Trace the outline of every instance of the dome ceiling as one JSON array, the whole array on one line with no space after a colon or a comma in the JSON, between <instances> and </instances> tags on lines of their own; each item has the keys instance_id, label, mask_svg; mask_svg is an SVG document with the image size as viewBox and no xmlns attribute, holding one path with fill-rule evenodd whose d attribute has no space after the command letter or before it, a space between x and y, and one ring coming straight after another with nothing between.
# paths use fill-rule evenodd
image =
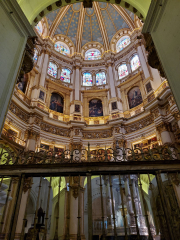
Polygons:
<instances>
[{"instance_id":1,"label":"dome ceiling","mask_svg":"<svg viewBox=\"0 0 180 240\"><path fill-rule=\"evenodd\" d=\"M134 18L134 14L131 12L119 6L113 4L109 4L104 2L93 2L93 8L84 8L81 2L66 6L62 8L49 13L46 17L48 24L49 31L49 35L53 38L57 34L62 34L70 38L76 47L77 41L77 36L80 36L81 31L81 47L85 44L93 41L98 42L104 45L104 37L105 35L109 44L112 38L119 30L124 28L128 28L132 31L135 27Z\"/></svg>"}]
</instances>

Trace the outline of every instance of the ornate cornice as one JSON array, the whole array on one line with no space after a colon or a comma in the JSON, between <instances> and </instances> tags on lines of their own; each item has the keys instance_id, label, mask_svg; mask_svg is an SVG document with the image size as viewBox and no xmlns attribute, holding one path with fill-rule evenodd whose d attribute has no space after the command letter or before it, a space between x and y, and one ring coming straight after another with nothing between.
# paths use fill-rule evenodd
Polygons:
<instances>
[{"instance_id":1,"label":"ornate cornice","mask_svg":"<svg viewBox=\"0 0 180 240\"><path fill-rule=\"evenodd\" d=\"M133 123L125 125L124 127L125 131L127 134L141 129L146 127L150 125L154 122L153 116L152 115L148 115L148 116L144 118L133 122Z\"/></svg>"}]
</instances>

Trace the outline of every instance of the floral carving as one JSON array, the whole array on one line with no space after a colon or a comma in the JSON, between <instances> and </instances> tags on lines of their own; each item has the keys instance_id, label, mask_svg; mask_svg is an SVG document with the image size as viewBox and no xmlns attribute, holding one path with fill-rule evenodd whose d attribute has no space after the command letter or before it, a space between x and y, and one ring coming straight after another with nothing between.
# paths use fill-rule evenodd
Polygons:
<instances>
[{"instance_id":1,"label":"floral carving","mask_svg":"<svg viewBox=\"0 0 180 240\"><path fill-rule=\"evenodd\" d=\"M57 127L54 126L49 124L43 123L41 123L40 128L41 126L41 130L52 133L58 135L68 137L70 137L70 130L68 129L64 129Z\"/></svg>"},{"instance_id":2,"label":"floral carving","mask_svg":"<svg viewBox=\"0 0 180 240\"><path fill-rule=\"evenodd\" d=\"M19 108L12 102L11 103L9 109L9 110L17 116L22 120L23 120L23 121L28 123L29 119L29 114L26 113Z\"/></svg>"},{"instance_id":3,"label":"floral carving","mask_svg":"<svg viewBox=\"0 0 180 240\"><path fill-rule=\"evenodd\" d=\"M84 130L83 134L83 138L87 139L98 138L107 138L112 137L112 130L104 130L106 131L91 132L87 132L89 131L85 132Z\"/></svg>"},{"instance_id":4,"label":"floral carving","mask_svg":"<svg viewBox=\"0 0 180 240\"><path fill-rule=\"evenodd\" d=\"M154 116L150 115L149 116L138 121L131 124L125 126L125 131L126 133L130 133L136 131L145 127L153 123L153 117Z\"/></svg>"}]
</instances>

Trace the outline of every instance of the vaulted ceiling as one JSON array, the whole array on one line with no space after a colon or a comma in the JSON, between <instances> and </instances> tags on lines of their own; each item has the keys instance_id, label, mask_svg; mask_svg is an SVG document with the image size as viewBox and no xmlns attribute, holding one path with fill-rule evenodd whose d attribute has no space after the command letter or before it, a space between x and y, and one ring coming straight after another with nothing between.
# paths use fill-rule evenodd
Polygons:
<instances>
[{"instance_id":1,"label":"vaulted ceiling","mask_svg":"<svg viewBox=\"0 0 180 240\"><path fill-rule=\"evenodd\" d=\"M100 44L105 45L105 37L108 45L115 34L121 29L127 28L132 31L135 27L134 18L134 14L131 12L121 7L116 5L103 2L96 3L94 2L92 8L84 8L82 3L77 3L61 8L50 13L46 15L47 23L48 21L49 34L52 39L56 34L61 34L69 37L77 48L77 38L81 38L80 47L87 43L92 41L102 43ZM83 28L80 32L79 28Z\"/></svg>"},{"instance_id":2,"label":"vaulted ceiling","mask_svg":"<svg viewBox=\"0 0 180 240\"><path fill-rule=\"evenodd\" d=\"M31 24L34 25L39 21L42 20L40 19L49 13L61 7L78 2L75 0L25 0L17 0L24 13ZM144 20L145 20L151 1L152 0L124 0L120 1L116 0L111 0L107 2L114 4L115 3L120 3L117 5L119 5L127 9L132 12L133 12L139 17ZM105 0L103 1L100 2L106 2ZM82 0L78 1L81 2Z\"/></svg>"}]
</instances>

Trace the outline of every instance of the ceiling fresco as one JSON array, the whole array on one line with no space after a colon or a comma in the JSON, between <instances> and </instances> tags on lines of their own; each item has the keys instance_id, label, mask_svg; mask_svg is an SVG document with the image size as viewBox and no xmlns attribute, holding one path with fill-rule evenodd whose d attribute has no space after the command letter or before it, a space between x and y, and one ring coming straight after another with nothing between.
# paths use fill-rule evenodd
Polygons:
<instances>
[{"instance_id":1,"label":"ceiling fresco","mask_svg":"<svg viewBox=\"0 0 180 240\"><path fill-rule=\"evenodd\" d=\"M98 15L97 17L96 11L99 11L99 17L103 20L103 24L107 33L108 39L110 43L112 38L120 29L125 28L130 28L126 22L117 10L113 6L113 4L102 2L98 2L98 6L95 12L94 3L92 8L85 8L85 14L83 24L83 29L81 46L89 42L94 41L103 44L103 39L101 31L99 24ZM70 7L67 11L57 27L55 34L62 34L67 36L71 39L74 44L76 44L76 42L78 27L79 18L82 7L82 3L79 2L72 5ZM53 21L56 21L56 17L59 11L64 11L62 7L61 10L56 10L50 13L46 16L49 27L49 29L51 28ZM130 18L134 19L134 14L127 10L126 11Z\"/></svg>"}]
</instances>

